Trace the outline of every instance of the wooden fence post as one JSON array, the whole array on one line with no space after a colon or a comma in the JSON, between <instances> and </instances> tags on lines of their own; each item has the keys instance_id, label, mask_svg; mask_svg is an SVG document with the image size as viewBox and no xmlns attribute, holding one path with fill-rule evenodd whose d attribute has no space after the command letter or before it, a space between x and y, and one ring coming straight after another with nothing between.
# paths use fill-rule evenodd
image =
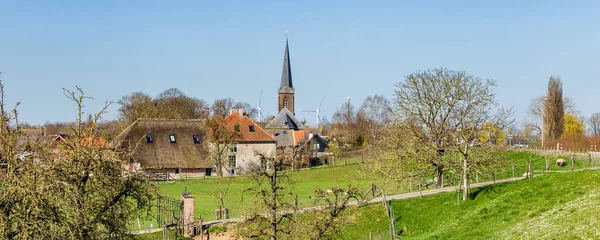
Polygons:
<instances>
[{"instance_id":1,"label":"wooden fence post","mask_svg":"<svg viewBox=\"0 0 600 240\"><path fill-rule=\"evenodd\" d=\"M512 163L512 177L515 178L515 169L514 160Z\"/></svg>"},{"instance_id":2,"label":"wooden fence post","mask_svg":"<svg viewBox=\"0 0 600 240\"><path fill-rule=\"evenodd\" d=\"M571 159L571 171L573 171L574 167L574 156L572 153L571 157L570 161Z\"/></svg>"}]
</instances>

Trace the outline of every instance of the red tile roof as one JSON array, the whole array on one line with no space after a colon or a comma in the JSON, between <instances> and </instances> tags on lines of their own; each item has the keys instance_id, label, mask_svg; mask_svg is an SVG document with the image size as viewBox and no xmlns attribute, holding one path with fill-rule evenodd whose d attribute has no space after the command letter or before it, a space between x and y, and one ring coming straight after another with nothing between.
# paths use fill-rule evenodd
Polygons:
<instances>
[{"instance_id":1,"label":"red tile roof","mask_svg":"<svg viewBox=\"0 0 600 240\"><path fill-rule=\"evenodd\" d=\"M294 133L294 139L295 139L294 141L295 145L299 145L305 138L304 130L296 130L298 131L293 131Z\"/></svg>"},{"instance_id":2,"label":"red tile roof","mask_svg":"<svg viewBox=\"0 0 600 240\"><path fill-rule=\"evenodd\" d=\"M275 142L276 140L274 137L262 128L246 115L240 117L238 112L234 112L226 117L225 120L226 127L230 130L234 130L236 124L239 125L239 129L241 136L234 141L243 142ZM254 131L250 131L251 125L254 129Z\"/></svg>"}]
</instances>

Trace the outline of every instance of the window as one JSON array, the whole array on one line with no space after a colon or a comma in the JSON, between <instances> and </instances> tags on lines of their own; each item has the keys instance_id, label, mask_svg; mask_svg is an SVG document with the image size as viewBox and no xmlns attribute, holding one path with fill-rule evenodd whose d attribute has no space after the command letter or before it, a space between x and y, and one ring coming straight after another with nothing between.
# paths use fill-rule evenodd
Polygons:
<instances>
[{"instance_id":1,"label":"window","mask_svg":"<svg viewBox=\"0 0 600 240\"><path fill-rule=\"evenodd\" d=\"M237 143L233 143L231 146L231 152L235 152L233 153L237 152L238 148L238 147Z\"/></svg>"},{"instance_id":2,"label":"window","mask_svg":"<svg viewBox=\"0 0 600 240\"><path fill-rule=\"evenodd\" d=\"M266 165L266 162L264 157L261 157L260 160L260 167L261 169L265 169Z\"/></svg>"},{"instance_id":3,"label":"window","mask_svg":"<svg viewBox=\"0 0 600 240\"><path fill-rule=\"evenodd\" d=\"M153 140L152 135L146 135L147 144L148 143L153 143Z\"/></svg>"},{"instance_id":4,"label":"window","mask_svg":"<svg viewBox=\"0 0 600 240\"><path fill-rule=\"evenodd\" d=\"M255 132L255 129L253 125L249 125L249 131L251 132Z\"/></svg>"},{"instance_id":5,"label":"window","mask_svg":"<svg viewBox=\"0 0 600 240\"><path fill-rule=\"evenodd\" d=\"M287 97L285 97L283 102L284 108L288 108L288 101Z\"/></svg>"},{"instance_id":6,"label":"window","mask_svg":"<svg viewBox=\"0 0 600 240\"><path fill-rule=\"evenodd\" d=\"M198 135L193 135L193 140L195 144L199 144L200 143L200 139Z\"/></svg>"},{"instance_id":7,"label":"window","mask_svg":"<svg viewBox=\"0 0 600 240\"><path fill-rule=\"evenodd\" d=\"M176 143L176 138L174 134L173 134L169 135L170 144L171 143L173 144Z\"/></svg>"},{"instance_id":8,"label":"window","mask_svg":"<svg viewBox=\"0 0 600 240\"><path fill-rule=\"evenodd\" d=\"M315 143L313 147L313 148L318 150L319 148L319 143Z\"/></svg>"},{"instance_id":9,"label":"window","mask_svg":"<svg viewBox=\"0 0 600 240\"><path fill-rule=\"evenodd\" d=\"M230 155L229 158L229 167L231 168L235 168L236 166L237 161L236 160L236 155Z\"/></svg>"},{"instance_id":10,"label":"window","mask_svg":"<svg viewBox=\"0 0 600 240\"><path fill-rule=\"evenodd\" d=\"M234 126L234 130L237 132L240 132L240 125L239 124L235 124Z\"/></svg>"}]
</instances>

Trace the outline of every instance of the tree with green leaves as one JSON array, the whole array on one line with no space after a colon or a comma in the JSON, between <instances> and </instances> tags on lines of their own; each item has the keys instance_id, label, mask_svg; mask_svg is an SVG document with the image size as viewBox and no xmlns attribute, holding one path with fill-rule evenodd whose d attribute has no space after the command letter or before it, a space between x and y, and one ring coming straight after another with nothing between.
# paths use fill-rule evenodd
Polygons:
<instances>
[{"instance_id":1,"label":"tree with green leaves","mask_svg":"<svg viewBox=\"0 0 600 240\"><path fill-rule=\"evenodd\" d=\"M563 98L563 92L562 83L560 77L556 76L551 76L548 83L548 89L546 97L544 101L543 123L544 129L544 138L548 140L555 140L561 137L564 131L565 111L564 103Z\"/></svg>"}]
</instances>

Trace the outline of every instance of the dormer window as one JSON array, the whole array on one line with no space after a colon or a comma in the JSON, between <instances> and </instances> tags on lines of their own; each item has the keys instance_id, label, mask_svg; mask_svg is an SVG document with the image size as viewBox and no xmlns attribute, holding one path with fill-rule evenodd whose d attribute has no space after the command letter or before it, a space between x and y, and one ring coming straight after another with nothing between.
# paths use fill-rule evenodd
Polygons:
<instances>
[{"instance_id":1,"label":"dormer window","mask_svg":"<svg viewBox=\"0 0 600 240\"><path fill-rule=\"evenodd\" d=\"M200 143L200 139L198 135L193 135L193 138L194 144L199 144Z\"/></svg>"},{"instance_id":2,"label":"dormer window","mask_svg":"<svg viewBox=\"0 0 600 240\"><path fill-rule=\"evenodd\" d=\"M170 143L175 144L176 142L176 138L174 134L170 134L172 135L169 135L169 139Z\"/></svg>"},{"instance_id":3,"label":"dormer window","mask_svg":"<svg viewBox=\"0 0 600 240\"><path fill-rule=\"evenodd\" d=\"M251 132L255 132L255 129L253 125L249 125L249 131Z\"/></svg>"},{"instance_id":4,"label":"dormer window","mask_svg":"<svg viewBox=\"0 0 600 240\"><path fill-rule=\"evenodd\" d=\"M152 135L149 134L147 135L146 136L147 143L153 143L153 140Z\"/></svg>"}]
</instances>

